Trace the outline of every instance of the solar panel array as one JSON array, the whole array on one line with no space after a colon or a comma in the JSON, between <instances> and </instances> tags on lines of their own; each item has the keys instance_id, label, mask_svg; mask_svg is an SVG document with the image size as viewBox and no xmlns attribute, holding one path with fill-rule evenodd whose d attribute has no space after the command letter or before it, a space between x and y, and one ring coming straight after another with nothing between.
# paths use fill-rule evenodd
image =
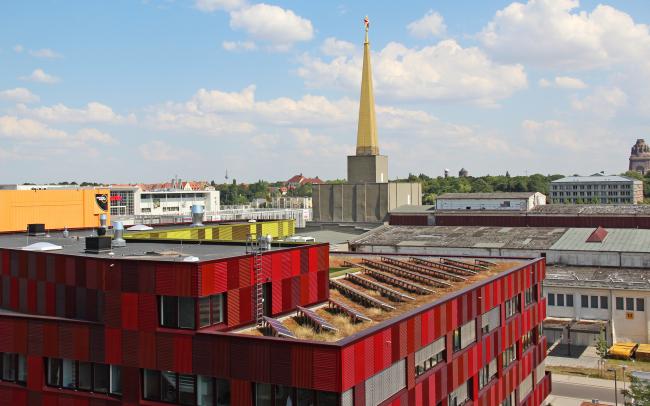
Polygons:
<instances>
[{"instance_id":1,"label":"solar panel array","mask_svg":"<svg viewBox=\"0 0 650 406\"><path fill-rule=\"evenodd\" d=\"M477 272L463 268L458 267L453 265L443 263L436 261L424 259L417 257L411 257L410 261L418 264L442 270L448 272L460 275L469 276L478 274Z\"/></svg>"},{"instance_id":2,"label":"solar panel array","mask_svg":"<svg viewBox=\"0 0 650 406\"><path fill-rule=\"evenodd\" d=\"M428 288L415 284L411 281L400 278L390 274L379 271L363 265L353 264L345 260L344 265L347 266L355 266L361 269L363 273L371 275L374 278L401 288L410 292L425 295L434 293L434 291Z\"/></svg>"},{"instance_id":3,"label":"solar panel array","mask_svg":"<svg viewBox=\"0 0 650 406\"><path fill-rule=\"evenodd\" d=\"M492 267L497 266L497 264L493 262L485 260L477 259L475 259L475 263L479 265L482 265L488 267Z\"/></svg>"},{"instance_id":4,"label":"solar panel array","mask_svg":"<svg viewBox=\"0 0 650 406\"><path fill-rule=\"evenodd\" d=\"M412 297L381 284L353 273L349 273L345 275L345 279L352 281L352 282L373 290L379 291L383 295L391 299L391 300L400 302L406 300L416 300Z\"/></svg>"},{"instance_id":5,"label":"solar panel array","mask_svg":"<svg viewBox=\"0 0 650 406\"><path fill-rule=\"evenodd\" d=\"M263 320L267 328L271 329L275 336L279 337L296 338L296 336L289 330L279 321L273 318L268 317L263 315Z\"/></svg>"},{"instance_id":6,"label":"solar panel array","mask_svg":"<svg viewBox=\"0 0 650 406\"><path fill-rule=\"evenodd\" d=\"M297 306L298 311L299 315L301 315L305 318L309 320L310 322L318 331L323 330L334 332L338 331L338 329L324 319L312 310L299 306Z\"/></svg>"},{"instance_id":7,"label":"solar panel array","mask_svg":"<svg viewBox=\"0 0 650 406\"><path fill-rule=\"evenodd\" d=\"M395 310L395 307L391 305L357 290L349 286L339 282L335 280L330 279L329 283L341 293L348 296L352 299L372 307L376 307L388 311Z\"/></svg>"},{"instance_id":8,"label":"solar panel array","mask_svg":"<svg viewBox=\"0 0 650 406\"><path fill-rule=\"evenodd\" d=\"M451 287L452 284L434 277L432 277L427 274L410 271L402 268L385 263L370 260L364 258L362 262L375 268L413 280L430 286L445 287Z\"/></svg>"},{"instance_id":9,"label":"solar panel array","mask_svg":"<svg viewBox=\"0 0 650 406\"><path fill-rule=\"evenodd\" d=\"M329 299L329 304L330 308L334 308L338 311L347 315L354 321L360 320L365 321L372 321L370 318L350 307L340 302L336 301L332 299Z\"/></svg>"},{"instance_id":10,"label":"solar panel array","mask_svg":"<svg viewBox=\"0 0 650 406\"><path fill-rule=\"evenodd\" d=\"M473 263L469 263L449 258L441 258L441 262L447 264L453 265L462 268L473 271L478 272L484 271L488 269L486 266L481 265Z\"/></svg>"},{"instance_id":11,"label":"solar panel array","mask_svg":"<svg viewBox=\"0 0 650 406\"><path fill-rule=\"evenodd\" d=\"M409 262L387 257L383 257L380 259L384 262L405 268L413 271L420 272L427 274L431 276L439 277L445 279L458 282L466 281L466 278L458 275L437 269L435 269L417 264L412 262Z\"/></svg>"}]
</instances>

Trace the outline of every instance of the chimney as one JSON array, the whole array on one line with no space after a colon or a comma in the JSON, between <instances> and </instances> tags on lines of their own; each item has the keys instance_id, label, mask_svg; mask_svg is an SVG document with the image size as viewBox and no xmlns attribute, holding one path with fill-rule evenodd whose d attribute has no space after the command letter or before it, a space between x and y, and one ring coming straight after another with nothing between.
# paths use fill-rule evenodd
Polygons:
<instances>
[{"instance_id":1,"label":"chimney","mask_svg":"<svg viewBox=\"0 0 650 406\"><path fill-rule=\"evenodd\" d=\"M105 214L100 214L99 218L100 224L99 228L97 230L97 235L99 236L103 236L106 234L107 230L107 215Z\"/></svg>"},{"instance_id":2,"label":"chimney","mask_svg":"<svg viewBox=\"0 0 650 406\"><path fill-rule=\"evenodd\" d=\"M191 228L192 227L199 227L203 226L202 221L203 221L204 211L204 206L196 204L195 204L191 206L192 220Z\"/></svg>"},{"instance_id":3,"label":"chimney","mask_svg":"<svg viewBox=\"0 0 650 406\"><path fill-rule=\"evenodd\" d=\"M112 247L124 247L126 246L126 242L123 238L124 228L123 223L120 221L116 221L114 222L113 223L113 236Z\"/></svg>"}]
</instances>

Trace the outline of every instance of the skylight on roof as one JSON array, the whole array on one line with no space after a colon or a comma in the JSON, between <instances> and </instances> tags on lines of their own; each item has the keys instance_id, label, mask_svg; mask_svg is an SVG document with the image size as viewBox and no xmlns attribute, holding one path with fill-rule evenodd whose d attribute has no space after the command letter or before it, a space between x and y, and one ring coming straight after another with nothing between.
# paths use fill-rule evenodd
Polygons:
<instances>
[{"instance_id":1,"label":"skylight on roof","mask_svg":"<svg viewBox=\"0 0 650 406\"><path fill-rule=\"evenodd\" d=\"M23 247L22 246L22 250L33 251L48 251L59 250L63 248L62 246L57 245L47 242L39 242Z\"/></svg>"}]
</instances>

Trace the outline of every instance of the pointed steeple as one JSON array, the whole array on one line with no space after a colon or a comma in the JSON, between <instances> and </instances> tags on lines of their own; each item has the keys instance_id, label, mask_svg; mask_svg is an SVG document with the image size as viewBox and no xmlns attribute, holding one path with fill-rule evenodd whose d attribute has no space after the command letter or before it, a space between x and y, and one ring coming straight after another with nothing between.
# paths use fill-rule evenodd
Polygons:
<instances>
[{"instance_id":1,"label":"pointed steeple","mask_svg":"<svg viewBox=\"0 0 650 406\"><path fill-rule=\"evenodd\" d=\"M377 133L372 77L369 44L368 35L369 21L367 16L364 21L365 23L365 36L362 75L357 138L356 155L379 155L379 149Z\"/></svg>"}]
</instances>

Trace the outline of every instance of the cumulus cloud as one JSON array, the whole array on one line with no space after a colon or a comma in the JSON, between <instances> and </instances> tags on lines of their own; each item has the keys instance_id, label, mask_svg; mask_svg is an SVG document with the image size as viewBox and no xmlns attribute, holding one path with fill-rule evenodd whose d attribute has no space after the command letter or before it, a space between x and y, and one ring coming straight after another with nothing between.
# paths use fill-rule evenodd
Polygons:
<instances>
[{"instance_id":1,"label":"cumulus cloud","mask_svg":"<svg viewBox=\"0 0 650 406\"><path fill-rule=\"evenodd\" d=\"M195 7L199 10L205 12L212 12L218 10L231 10L235 9L240 8L247 3L243 0L195 0Z\"/></svg>"},{"instance_id":2,"label":"cumulus cloud","mask_svg":"<svg viewBox=\"0 0 650 406\"><path fill-rule=\"evenodd\" d=\"M444 40L435 45L421 48L409 48L399 43L391 42L383 49L373 55L373 77L376 93L398 99L427 101L434 100L447 100L470 101L479 105L491 107L497 105L499 100L509 97L515 92L527 87L527 77L522 65L507 65L494 63L478 48L463 48L455 40ZM337 87L356 91L359 87L362 61L360 56L352 58L341 56L328 61L306 55L302 59L302 66L298 69L298 73L310 87Z\"/></svg>"},{"instance_id":3,"label":"cumulus cloud","mask_svg":"<svg viewBox=\"0 0 650 406\"><path fill-rule=\"evenodd\" d=\"M584 89L588 87L586 83L580 79L572 77L566 76L559 76L555 77L553 81L543 78L539 80L538 85L543 88L554 87L566 89Z\"/></svg>"},{"instance_id":4,"label":"cumulus cloud","mask_svg":"<svg viewBox=\"0 0 650 406\"><path fill-rule=\"evenodd\" d=\"M256 50L257 48L256 44L251 41L223 41L222 44L223 49L230 51L249 51Z\"/></svg>"},{"instance_id":5,"label":"cumulus cloud","mask_svg":"<svg viewBox=\"0 0 650 406\"><path fill-rule=\"evenodd\" d=\"M89 123L93 122L104 123L122 123L135 121L135 115L123 116L115 113L112 108L104 104L97 102L91 102L82 108L71 108L61 103L54 105L30 109L23 105L18 105L18 110L22 115L38 119L43 121L61 123Z\"/></svg>"},{"instance_id":6,"label":"cumulus cloud","mask_svg":"<svg viewBox=\"0 0 650 406\"><path fill-rule=\"evenodd\" d=\"M333 37L327 37L321 46L320 50L324 55L333 57L342 56L346 56L350 55L354 53L356 49L355 45L349 42L337 39Z\"/></svg>"},{"instance_id":7,"label":"cumulus cloud","mask_svg":"<svg viewBox=\"0 0 650 406\"><path fill-rule=\"evenodd\" d=\"M40 58L51 59L55 59L62 58L62 55L50 49L46 48L42 49L34 50L29 50L29 54L35 57Z\"/></svg>"},{"instance_id":8,"label":"cumulus cloud","mask_svg":"<svg viewBox=\"0 0 650 406\"><path fill-rule=\"evenodd\" d=\"M185 150L178 149L163 141L157 140L153 140L153 141L140 145L138 149L143 159L150 161L173 161L178 160L187 153Z\"/></svg>"},{"instance_id":9,"label":"cumulus cloud","mask_svg":"<svg viewBox=\"0 0 650 406\"><path fill-rule=\"evenodd\" d=\"M38 83L53 84L58 82L61 80L57 77L46 73L40 68L35 70L29 75L20 77L21 80L29 81Z\"/></svg>"},{"instance_id":10,"label":"cumulus cloud","mask_svg":"<svg viewBox=\"0 0 650 406\"><path fill-rule=\"evenodd\" d=\"M307 41L311 40L313 36L313 29L311 21L295 14L292 10L284 9L278 6L261 3L239 9L236 9L230 12L230 27L235 30L246 32L249 36L256 40L268 43L271 49L280 50L288 50L295 42Z\"/></svg>"},{"instance_id":11,"label":"cumulus cloud","mask_svg":"<svg viewBox=\"0 0 650 406\"><path fill-rule=\"evenodd\" d=\"M577 98L572 101L572 107L578 111L589 113L598 118L611 118L615 116L617 112L627 104L628 97L619 87L598 87L590 94L582 98Z\"/></svg>"},{"instance_id":12,"label":"cumulus cloud","mask_svg":"<svg viewBox=\"0 0 650 406\"><path fill-rule=\"evenodd\" d=\"M94 128L81 128L75 135L75 139L80 142L89 143L98 143L108 145L113 145L119 143L116 139L109 134Z\"/></svg>"},{"instance_id":13,"label":"cumulus cloud","mask_svg":"<svg viewBox=\"0 0 650 406\"><path fill-rule=\"evenodd\" d=\"M14 116L0 116L0 137L13 138L11 139L26 140L59 139L65 139L68 135L63 131L53 129L42 123L34 120L21 118Z\"/></svg>"},{"instance_id":14,"label":"cumulus cloud","mask_svg":"<svg viewBox=\"0 0 650 406\"><path fill-rule=\"evenodd\" d=\"M633 61L646 61L650 55L650 36L647 24L636 24L630 15L608 5L598 5L590 12L576 11L580 4L578 0L530 0L524 4L515 2L497 12L492 21L479 33L478 38L490 53L502 60L528 63L546 67L553 67L577 69L588 69Z\"/></svg>"},{"instance_id":15,"label":"cumulus cloud","mask_svg":"<svg viewBox=\"0 0 650 406\"><path fill-rule=\"evenodd\" d=\"M28 89L19 87L20 88L8 89L0 92L0 99L20 103L34 103L40 101L40 96L36 95L29 90Z\"/></svg>"},{"instance_id":16,"label":"cumulus cloud","mask_svg":"<svg viewBox=\"0 0 650 406\"><path fill-rule=\"evenodd\" d=\"M407 25L407 29L411 35L417 38L439 37L444 35L446 31L446 26L443 17L438 13L430 9L422 18L412 22Z\"/></svg>"},{"instance_id":17,"label":"cumulus cloud","mask_svg":"<svg viewBox=\"0 0 650 406\"><path fill-rule=\"evenodd\" d=\"M576 150L580 148L580 144L577 133L571 128L562 122L554 120L539 121L531 120L524 120L522 123L522 128L524 135L530 143L542 142L556 147L567 148L572 150Z\"/></svg>"}]
</instances>

